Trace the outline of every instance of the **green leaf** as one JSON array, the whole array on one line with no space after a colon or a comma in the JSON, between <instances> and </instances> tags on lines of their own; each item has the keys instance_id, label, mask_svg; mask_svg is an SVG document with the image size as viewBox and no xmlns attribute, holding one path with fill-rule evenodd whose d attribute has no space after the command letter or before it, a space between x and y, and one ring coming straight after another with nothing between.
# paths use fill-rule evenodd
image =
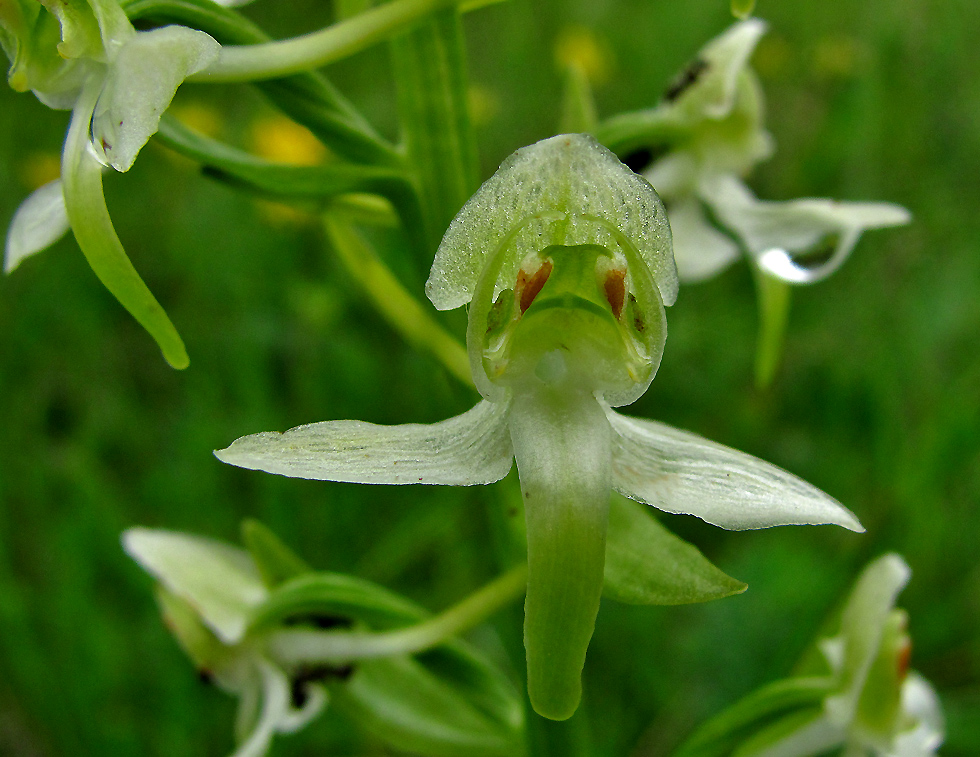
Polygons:
<instances>
[{"instance_id":1,"label":"green leaf","mask_svg":"<svg viewBox=\"0 0 980 757\"><path fill-rule=\"evenodd\" d=\"M255 519L245 519L241 525L242 541L254 561L263 581L268 588L272 589L290 579L312 572L312 568L279 539L270 529Z\"/></svg>"},{"instance_id":2,"label":"green leaf","mask_svg":"<svg viewBox=\"0 0 980 757\"><path fill-rule=\"evenodd\" d=\"M716 567L695 547L667 530L650 512L649 507L614 493L611 502L606 552L604 596L630 604L671 605L703 602L739 594L747 588L746 584L730 577Z\"/></svg>"},{"instance_id":3,"label":"green leaf","mask_svg":"<svg viewBox=\"0 0 980 757\"><path fill-rule=\"evenodd\" d=\"M417 605L373 583L349 576L329 573L316 573L298 576L276 587L265 602L254 611L249 627L250 632L272 627L285 621L312 618L344 621L351 620L362 621L374 630L383 630L416 622L427 617L428 613Z\"/></svg>"},{"instance_id":4,"label":"green leaf","mask_svg":"<svg viewBox=\"0 0 980 757\"><path fill-rule=\"evenodd\" d=\"M270 162L194 131L170 116L163 116L157 136L168 146L201 164L208 175L241 189L272 198L320 203L324 200L351 194L375 194L387 198L397 211L406 229L410 234L421 226L421 211L416 193L405 173L399 169L334 162L318 166L294 166Z\"/></svg>"},{"instance_id":5,"label":"green leaf","mask_svg":"<svg viewBox=\"0 0 980 757\"><path fill-rule=\"evenodd\" d=\"M673 753L673 757L721 757L728 754L749 736L786 711L817 706L832 688L832 680L828 678L789 678L769 684L749 694L701 726Z\"/></svg>"},{"instance_id":6,"label":"green leaf","mask_svg":"<svg viewBox=\"0 0 980 757\"><path fill-rule=\"evenodd\" d=\"M466 95L466 66L459 16L455 7L439 11L412 31L393 40L391 47L398 94L399 115L408 158L415 171L426 222L427 255L431 255L450 222L478 185L478 163L475 139L469 117Z\"/></svg>"},{"instance_id":7,"label":"green leaf","mask_svg":"<svg viewBox=\"0 0 980 757\"><path fill-rule=\"evenodd\" d=\"M400 656L360 662L353 676L344 683L331 685L332 704L373 734L400 750L439 757L460 757L464 755L509 757L524 754L522 710L517 694L500 673L490 673L491 667L474 656L458 658L457 665L471 667L462 678L439 676L418 659ZM507 711L487 711L485 697L473 683L490 675L494 687L506 686L511 689Z\"/></svg>"},{"instance_id":8,"label":"green leaf","mask_svg":"<svg viewBox=\"0 0 980 757\"><path fill-rule=\"evenodd\" d=\"M320 166L295 166L271 162L254 156L244 151L203 135L185 126L172 116L165 116L161 121L158 136L170 147L202 164L209 175L244 189L268 196L283 198L320 199L346 193L365 192L399 196L404 194L408 188L404 175L391 169L340 163L330 163Z\"/></svg>"}]
</instances>

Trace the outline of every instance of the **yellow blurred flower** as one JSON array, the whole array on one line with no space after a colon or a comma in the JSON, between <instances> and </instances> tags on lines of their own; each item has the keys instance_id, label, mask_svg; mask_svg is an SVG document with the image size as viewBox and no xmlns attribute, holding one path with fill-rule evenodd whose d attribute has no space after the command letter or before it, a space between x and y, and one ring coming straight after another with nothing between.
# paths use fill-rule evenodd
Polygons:
<instances>
[{"instance_id":1,"label":"yellow blurred flower","mask_svg":"<svg viewBox=\"0 0 980 757\"><path fill-rule=\"evenodd\" d=\"M261 157L271 161L293 165L314 165L322 163L328 156L327 148L306 128L280 115L271 115L258 118L251 124L249 140L252 151Z\"/></svg>"},{"instance_id":2,"label":"yellow blurred flower","mask_svg":"<svg viewBox=\"0 0 980 757\"><path fill-rule=\"evenodd\" d=\"M555 61L562 70L573 66L579 68L594 86L608 82L614 64L613 56L606 41L596 35L594 31L582 25L572 25L564 28L559 34L555 44Z\"/></svg>"}]
</instances>

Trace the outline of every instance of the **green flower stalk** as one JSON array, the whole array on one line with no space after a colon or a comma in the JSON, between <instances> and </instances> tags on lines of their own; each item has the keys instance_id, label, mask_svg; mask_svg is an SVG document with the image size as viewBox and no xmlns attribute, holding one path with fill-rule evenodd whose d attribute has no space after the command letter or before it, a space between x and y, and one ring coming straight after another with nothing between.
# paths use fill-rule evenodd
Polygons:
<instances>
[{"instance_id":1,"label":"green flower stalk","mask_svg":"<svg viewBox=\"0 0 980 757\"><path fill-rule=\"evenodd\" d=\"M43 5L27 0L0 0L0 41L12 64L8 79L16 91L32 90L48 107L73 110L62 158L62 178L42 187L25 200L14 217L6 239L4 268L9 273L27 257L48 247L71 228L82 251L98 278L158 342L166 358L175 368L185 368L189 361L180 336L129 260L115 232L105 204L102 186L103 167L128 172L141 148L158 128L159 120L183 79L214 61L221 46L206 33L175 25L138 33L115 0L50 0Z\"/></svg>"},{"instance_id":2,"label":"green flower stalk","mask_svg":"<svg viewBox=\"0 0 980 757\"><path fill-rule=\"evenodd\" d=\"M364 483L473 485L493 483L506 476L516 458L526 510L528 571L525 624L529 695L536 712L553 719L566 719L576 710L581 694L580 676L602 594L610 494L613 490L668 512L692 514L723 528L746 529L786 524L837 524L860 532L858 520L835 500L790 474L750 456L655 422L625 417L611 408L635 401L646 391L659 366L666 336L665 304L674 303L677 285L666 213L654 189L588 135L561 135L516 151L467 203L449 227L435 258L425 292L439 310L469 304L467 342L473 379L484 399L467 413L433 425L378 426L356 421L332 421L245 437L215 454L226 463L295 477Z\"/></svg>"},{"instance_id":3,"label":"green flower stalk","mask_svg":"<svg viewBox=\"0 0 980 757\"><path fill-rule=\"evenodd\" d=\"M267 752L275 735L296 732L315 719L330 702L397 750L451 757L510 757L523 754L523 705L509 680L474 649L452 637L476 625L502 605L520 596L524 586L523 568L514 569L440 616L430 617L422 608L369 582L337 574L315 573L262 525L247 521L243 529L248 551L218 541L182 533L136 528L124 532L123 545L128 554L158 581L157 598L166 623L203 677L239 699L234 757L259 757ZM410 656L426 650L428 663Z\"/></svg>"}]
</instances>

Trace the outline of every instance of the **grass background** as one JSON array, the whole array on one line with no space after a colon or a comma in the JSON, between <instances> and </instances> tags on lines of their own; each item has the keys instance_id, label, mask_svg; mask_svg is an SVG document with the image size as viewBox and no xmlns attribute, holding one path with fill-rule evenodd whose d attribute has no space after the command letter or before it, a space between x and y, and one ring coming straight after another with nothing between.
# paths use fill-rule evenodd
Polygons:
<instances>
[{"instance_id":1,"label":"grass background","mask_svg":"<svg viewBox=\"0 0 980 757\"><path fill-rule=\"evenodd\" d=\"M537 753L557 755L661 755L699 721L760 684L786 674L814 630L868 560L891 549L906 556L914 575L900 602L911 615L914 666L939 688L949 722L945 756L980 755L980 453L980 63L975 56L980 7L974 0L761 0L757 12L772 24L754 59L763 81L778 152L749 182L764 199L816 196L901 202L916 218L907 228L868 233L843 269L826 283L795 291L784 361L771 390L759 393L751 384L755 307L750 274L741 264L708 283L683 289L669 315L670 335L659 377L629 413L666 421L776 462L833 494L860 516L867 535L820 526L730 534L685 517L664 520L751 589L741 596L703 606L643 609L604 602L587 665L583 708L566 724L531 723ZM330 255L314 223L255 202L199 175L193 166L151 142L131 172L106 178L108 202L123 244L187 341L192 368L179 374L166 366L151 341L98 283L70 238L0 280L0 755L218 755L230 752L233 700L201 684L158 620L147 577L121 553L118 534L132 524L174 528L235 541L240 518L258 516L318 567L379 580L437 610L463 596L495 573L487 510L497 505L498 489L363 487L282 479L220 465L209 452L243 434L336 417L387 423L439 420L467 409L475 399L430 359L409 350L367 303ZM471 14L466 24L484 177L512 150L555 132L561 83L552 57L556 40L570 24L592 29L609 74L595 89L601 115L649 106L701 44L730 24L726 2L681 0L516 0ZM5 88L0 91L0 227L37 183L52 177L68 118ZM177 105L213 116L224 137L247 145L270 111L250 89L184 87ZM336 65L331 75L382 129L394 137L396 113L384 48ZM275 755L385 753L330 712L301 735L276 741ZM260 1L247 12L280 36L329 22L329 6L318 1ZM419 297L427 271L399 265L404 281ZM517 608L496 621L503 638L520 632ZM459 315L444 322L463 336Z\"/></svg>"}]
</instances>

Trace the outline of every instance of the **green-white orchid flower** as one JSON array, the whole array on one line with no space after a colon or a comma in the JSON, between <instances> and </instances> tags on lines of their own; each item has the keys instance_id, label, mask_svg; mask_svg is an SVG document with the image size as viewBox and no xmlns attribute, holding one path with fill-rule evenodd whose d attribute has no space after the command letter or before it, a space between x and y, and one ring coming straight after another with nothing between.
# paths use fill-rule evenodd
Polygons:
<instances>
[{"instance_id":1,"label":"green-white orchid flower","mask_svg":"<svg viewBox=\"0 0 980 757\"><path fill-rule=\"evenodd\" d=\"M770 727L754 740L758 747L747 744L743 754L758 757L812 757L839 747L849 757L923 757L934 754L943 741L943 721L938 698L930 684L917 674L908 670L911 651L907 613L894 607L897 596L911 578L911 571L900 555L888 554L871 563L862 573L844 607L838 633L818 643L833 684L820 709L812 714L796 713Z\"/></svg>"},{"instance_id":2,"label":"green-white orchid flower","mask_svg":"<svg viewBox=\"0 0 980 757\"><path fill-rule=\"evenodd\" d=\"M773 140L764 127L764 106L760 83L747 63L766 26L760 19L750 18L740 21L706 45L653 109L613 117L596 129L600 140L622 153L641 147L655 147L659 156L644 174L664 199L671 225L678 276L683 283L709 279L745 255L749 261L756 279L760 320L755 370L757 385L766 386L774 375L787 322L791 285L811 284L823 280L844 264L864 230L907 224L911 217L903 207L885 203L852 203L810 198L784 202L759 201L741 180L773 151Z\"/></svg>"},{"instance_id":3,"label":"green-white orchid flower","mask_svg":"<svg viewBox=\"0 0 980 757\"><path fill-rule=\"evenodd\" d=\"M202 675L241 700L235 729L238 746L233 757L256 757L265 754L275 734L296 732L323 711L327 701L397 750L446 757L513 757L523 754L523 704L507 676L454 634L473 626L523 591L523 567L509 572L436 618L415 604L369 582L338 574L314 572L262 525L247 520L242 529L248 551L209 539L175 532L135 528L122 535L126 552L159 581L158 600L167 624ZM410 656L425 650L424 660Z\"/></svg>"},{"instance_id":4,"label":"green-white orchid flower","mask_svg":"<svg viewBox=\"0 0 980 757\"><path fill-rule=\"evenodd\" d=\"M676 752L677 757L811 757L839 752L849 757L931 757L943 741L943 719L937 695L926 679L908 669L911 651L906 612L895 608L895 600L912 575L902 557L889 553L866 566L841 611L834 635L820 638L795 671L796 676L762 687L707 723Z\"/></svg>"},{"instance_id":5,"label":"green-white orchid flower","mask_svg":"<svg viewBox=\"0 0 980 757\"><path fill-rule=\"evenodd\" d=\"M128 554L161 583L157 593L161 611L169 627L202 676L240 699L235 729L238 746L233 757L254 757L265 754L275 734L296 732L318 715L327 703L326 689L317 682L302 678L297 671L291 673L269 656L260 639L245 638L253 613L267 601L270 593L253 559L246 551L217 541L181 533L135 528L123 534L123 545Z\"/></svg>"},{"instance_id":6,"label":"green-white orchid flower","mask_svg":"<svg viewBox=\"0 0 980 757\"><path fill-rule=\"evenodd\" d=\"M63 154L61 179L41 187L20 206L7 233L4 269L9 273L25 258L49 246L71 228L92 269L104 284L157 341L168 361L176 367L185 367L188 361L184 346L174 327L131 264L115 232L105 204L101 176L104 165L122 172L129 170L141 148L158 128L159 120L181 82L216 59L221 46L206 33L175 25L138 33L115 0L30 0L0 0L0 41L12 63L8 79L14 90L33 90L41 101L52 108L73 110Z\"/></svg>"},{"instance_id":7,"label":"green-white orchid flower","mask_svg":"<svg viewBox=\"0 0 980 757\"><path fill-rule=\"evenodd\" d=\"M858 520L833 499L790 474L750 456L655 422L626 417L611 408L635 401L649 386L660 362L666 334L664 305L673 303L677 289L666 214L654 189L587 135L561 135L516 151L467 203L449 227L436 256L425 291L439 310L469 304L468 347L473 378L484 399L465 414L431 425L378 426L356 421L327 422L245 437L215 454L226 463L295 477L365 483L488 484L505 477L516 457L526 509L529 572L525 624L529 694L536 711L561 720L573 714L580 697L580 676L602 593L606 533L611 489L668 512L692 514L723 528L747 529L786 524L837 524L860 532Z\"/></svg>"},{"instance_id":8,"label":"green-white orchid flower","mask_svg":"<svg viewBox=\"0 0 980 757\"><path fill-rule=\"evenodd\" d=\"M844 262L864 230L908 223L910 216L904 208L887 203L849 203L810 199L779 203L758 201L739 181L761 161L773 155L773 140L764 127L764 106L760 83L747 63L766 26L763 21L752 17L737 23L708 44L668 90L661 105L644 115L651 140L668 148L644 174L665 201L674 237L674 253L681 282L694 282L712 277L746 253L765 273L789 284L810 284L826 278ZM819 261L810 268L807 258Z\"/></svg>"}]
</instances>

